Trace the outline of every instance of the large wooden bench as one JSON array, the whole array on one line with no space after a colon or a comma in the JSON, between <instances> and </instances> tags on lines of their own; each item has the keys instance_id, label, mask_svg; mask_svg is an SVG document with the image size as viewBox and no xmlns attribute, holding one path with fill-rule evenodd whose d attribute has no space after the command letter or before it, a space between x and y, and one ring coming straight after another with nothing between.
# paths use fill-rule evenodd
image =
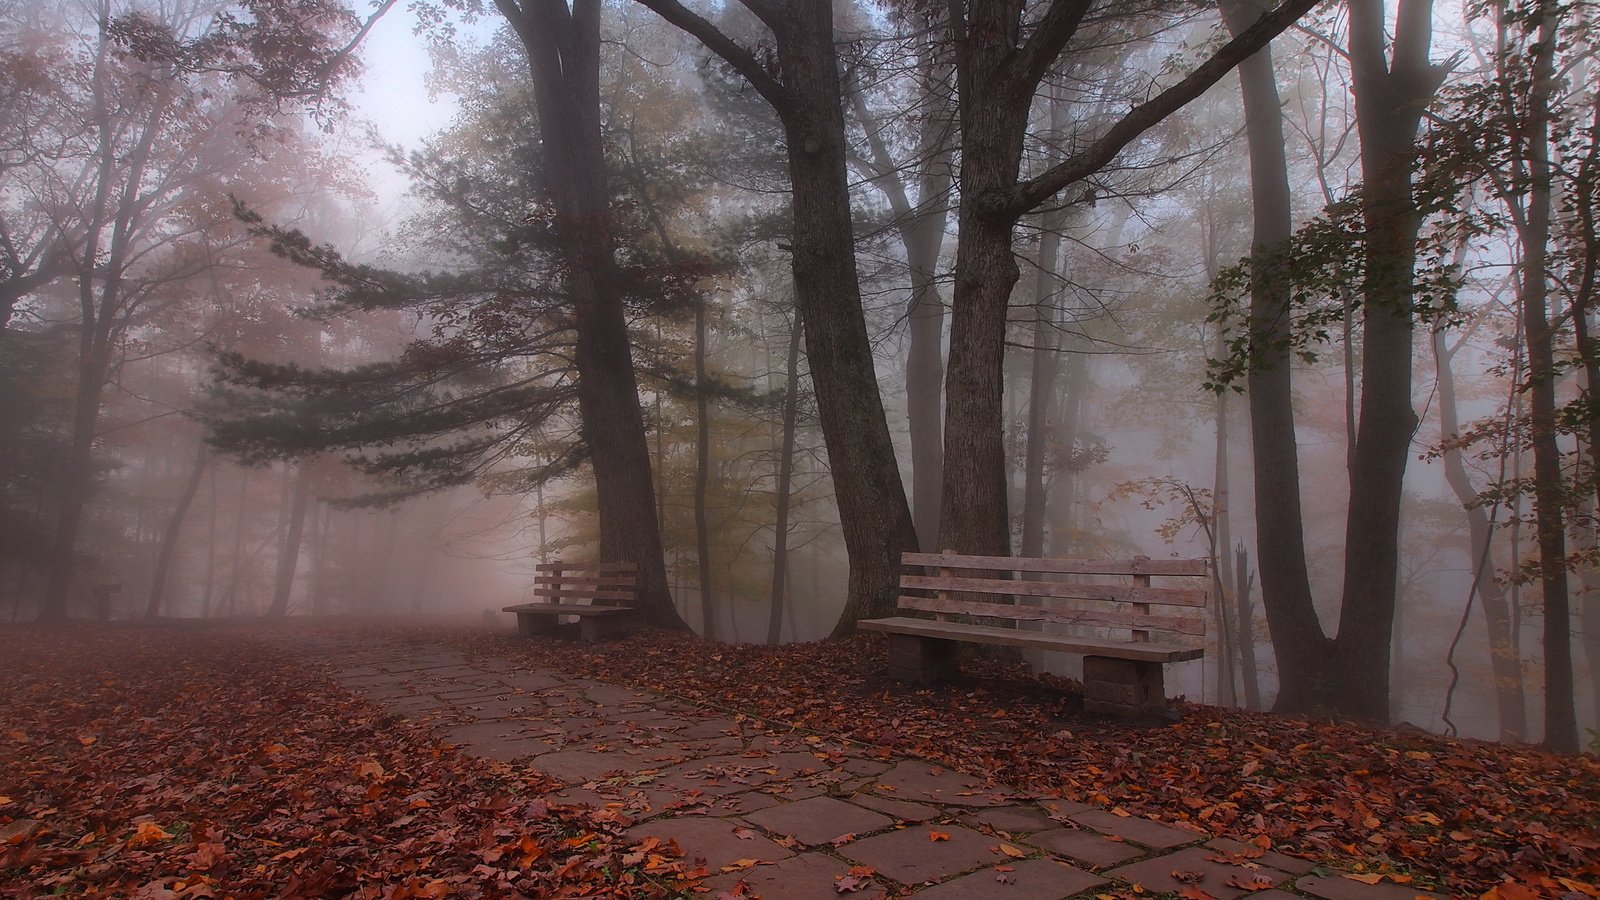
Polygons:
<instances>
[{"instance_id":1,"label":"large wooden bench","mask_svg":"<svg viewBox=\"0 0 1600 900\"><path fill-rule=\"evenodd\" d=\"M1082 655L1085 710L1120 715L1139 715L1166 707L1163 665L1204 656L1207 561L1137 558L1125 560L1042 559L906 553L902 565L918 571L901 575L899 611L933 614L934 618L905 616L861 621L858 627L887 633L889 676L904 681L931 683L955 673L958 642L1014 646ZM1122 583L1091 583L1062 580L1062 576L1122 576ZM1192 583L1183 587L1152 586L1152 577L1189 579ZM1013 580L1014 573L1023 573L1026 580Z\"/></svg>"},{"instance_id":2,"label":"large wooden bench","mask_svg":"<svg viewBox=\"0 0 1600 900\"><path fill-rule=\"evenodd\" d=\"M526 636L556 632L576 622L581 640L592 641L609 636L624 629L633 607L627 604L637 599L637 563L578 564L559 561L537 565L533 590L534 602L505 607L503 611L516 613L519 631Z\"/></svg>"}]
</instances>

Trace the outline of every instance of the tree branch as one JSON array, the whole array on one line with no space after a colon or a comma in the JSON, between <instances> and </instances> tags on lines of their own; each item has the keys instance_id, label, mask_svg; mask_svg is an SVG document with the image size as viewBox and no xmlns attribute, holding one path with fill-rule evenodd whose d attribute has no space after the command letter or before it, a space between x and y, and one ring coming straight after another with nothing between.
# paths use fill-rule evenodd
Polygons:
<instances>
[{"instance_id":1,"label":"tree branch","mask_svg":"<svg viewBox=\"0 0 1600 900\"><path fill-rule=\"evenodd\" d=\"M688 9L677 0L634 0L638 3L654 11L668 22L701 41L704 46L734 68L783 118L791 110L792 103L786 86L772 76L753 54L722 32L712 23Z\"/></svg>"},{"instance_id":2,"label":"tree branch","mask_svg":"<svg viewBox=\"0 0 1600 900\"><path fill-rule=\"evenodd\" d=\"M1031 94L1077 32L1086 14L1094 4L1092 0L1054 0L1008 68L1019 84Z\"/></svg>"},{"instance_id":3,"label":"tree branch","mask_svg":"<svg viewBox=\"0 0 1600 900\"><path fill-rule=\"evenodd\" d=\"M1184 79L1131 110L1090 146L1037 176L1014 187L996 204L997 210L1017 218L1032 210L1062 189L1095 173L1111 162L1121 150L1143 133L1205 92L1241 62L1258 51L1317 4L1318 0L1287 0L1283 4L1231 40Z\"/></svg>"}]
</instances>

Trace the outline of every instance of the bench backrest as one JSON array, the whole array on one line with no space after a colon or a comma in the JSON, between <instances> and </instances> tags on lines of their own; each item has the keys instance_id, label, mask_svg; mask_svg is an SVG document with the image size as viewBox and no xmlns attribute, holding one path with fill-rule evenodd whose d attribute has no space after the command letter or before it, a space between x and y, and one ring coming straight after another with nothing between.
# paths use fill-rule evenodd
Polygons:
<instances>
[{"instance_id":1,"label":"bench backrest","mask_svg":"<svg viewBox=\"0 0 1600 900\"><path fill-rule=\"evenodd\" d=\"M1153 631L1188 636L1203 636L1209 595L1204 578L1210 573L1206 560L1153 559L1145 557L1105 560L973 556L948 553L905 553L901 563L922 571L901 575L899 609L935 613L942 619L954 614L1099 628L1128 629L1134 642L1148 642ZM1049 576L1130 576L1131 583L1112 584L1043 580ZM1152 576L1201 579L1181 587L1151 586ZM1013 573L1024 573L1025 581L1009 578ZM1070 608L1052 601L1075 601Z\"/></svg>"},{"instance_id":2,"label":"bench backrest","mask_svg":"<svg viewBox=\"0 0 1600 900\"><path fill-rule=\"evenodd\" d=\"M582 605L611 605L636 600L638 564L632 562L587 564L558 561L537 565L533 592L534 596L555 603Z\"/></svg>"}]
</instances>

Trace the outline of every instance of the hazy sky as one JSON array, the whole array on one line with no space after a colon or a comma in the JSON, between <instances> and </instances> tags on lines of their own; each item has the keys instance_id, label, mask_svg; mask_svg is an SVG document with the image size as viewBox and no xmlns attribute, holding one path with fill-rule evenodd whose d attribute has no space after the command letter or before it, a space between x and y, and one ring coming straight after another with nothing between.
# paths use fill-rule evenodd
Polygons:
<instances>
[{"instance_id":1,"label":"hazy sky","mask_svg":"<svg viewBox=\"0 0 1600 900\"><path fill-rule=\"evenodd\" d=\"M357 116L373 123L385 141L413 148L424 138L446 125L455 109L454 98L446 94L431 100L424 81L431 63L422 39L413 33L417 20L403 4L398 4L374 28L365 41L363 52L366 68L360 88L352 97ZM380 205L387 207L405 190L406 182L376 154L368 154L371 158L368 165L373 189L381 195Z\"/></svg>"}]
</instances>

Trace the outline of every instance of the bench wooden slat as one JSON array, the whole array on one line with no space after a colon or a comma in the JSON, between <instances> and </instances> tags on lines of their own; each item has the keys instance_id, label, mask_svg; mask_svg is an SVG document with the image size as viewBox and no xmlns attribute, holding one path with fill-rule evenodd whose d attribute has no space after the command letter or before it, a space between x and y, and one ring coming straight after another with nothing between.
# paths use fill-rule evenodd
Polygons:
<instances>
[{"instance_id":1,"label":"bench wooden slat","mask_svg":"<svg viewBox=\"0 0 1600 900\"><path fill-rule=\"evenodd\" d=\"M535 576L534 584L587 585L612 585L630 587L636 585L638 579L633 575L593 576L585 575L547 575L541 574Z\"/></svg>"},{"instance_id":2,"label":"bench wooden slat","mask_svg":"<svg viewBox=\"0 0 1600 900\"><path fill-rule=\"evenodd\" d=\"M601 590L591 589L553 590L549 588L536 587L533 591L534 596L540 598L578 598L602 600L634 600L637 596L637 592L632 590Z\"/></svg>"},{"instance_id":3,"label":"bench wooden slat","mask_svg":"<svg viewBox=\"0 0 1600 900\"><path fill-rule=\"evenodd\" d=\"M955 577L935 577L903 574L900 584L902 589L907 589L1004 594L1024 596L1140 603L1202 608L1207 605L1206 591L1197 589L1163 588L1134 585L1089 584Z\"/></svg>"},{"instance_id":4,"label":"bench wooden slat","mask_svg":"<svg viewBox=\"0 0 1600 900\"><path fill-rule=\"evenodd\" d=\"M1201 658L1204 654L1203 648L1189 648L1153 643L1135 643L1117 640L1106 640L998 627L936 621L906 617L891 618L860 621L859 627L871 630L933 638L1021 647L1157 663L1169 663Z\"/></svg>"},{"instance_id":5,"label":"bench wooden slat","mask_svg":"<svg viewBox=\"0 0 1600 900\"><path fill-rule=\"evenodd\" d=\"M908 596L900 597L898 608L937 613L971 615L1092 627L1112 627L1153 629L1188 635L1205 635L1206 626L1200 618L1143 614L1105 610L1058 609L1024 605L944 598Z\"/></svg>"},{"instance_id":6,"label":"bench wooden slat","mask_svg":"<svg viewBox=\"0 0 1600 900\"><path fill-rule=\"evenodd\" d=\"M630 562L597 563L589 564L558 562L538 564L534 567L537 572L568 572L606 574L630 574L638 571L638 564Z\"/></svg>"},{"instance_id":7,"label":"bench wooden slat","mask_svg":"<svg viewBox=\"0 0 1600 900\"><path fill-rule=\"evenodd\" d=\"M1161 559L1141 558L1121 560L1062 559L979 556L956 554L906 553L902 555L903 565L938 568L1069 574L1186 576L1204 576L1208 574L1206 560Z\"/></svg>"},{"instance_id":8,"label":"bench wooden slat","mask_svg":"<svg viewBox=\"0 0 1600 900\"><path fill-rule=\"evenodd\" d=\"M504 612L583 616L604 615L633 611L631 606L602 606L547 603L529 603L503 607Z\"/></svg>"}]
</instances>

